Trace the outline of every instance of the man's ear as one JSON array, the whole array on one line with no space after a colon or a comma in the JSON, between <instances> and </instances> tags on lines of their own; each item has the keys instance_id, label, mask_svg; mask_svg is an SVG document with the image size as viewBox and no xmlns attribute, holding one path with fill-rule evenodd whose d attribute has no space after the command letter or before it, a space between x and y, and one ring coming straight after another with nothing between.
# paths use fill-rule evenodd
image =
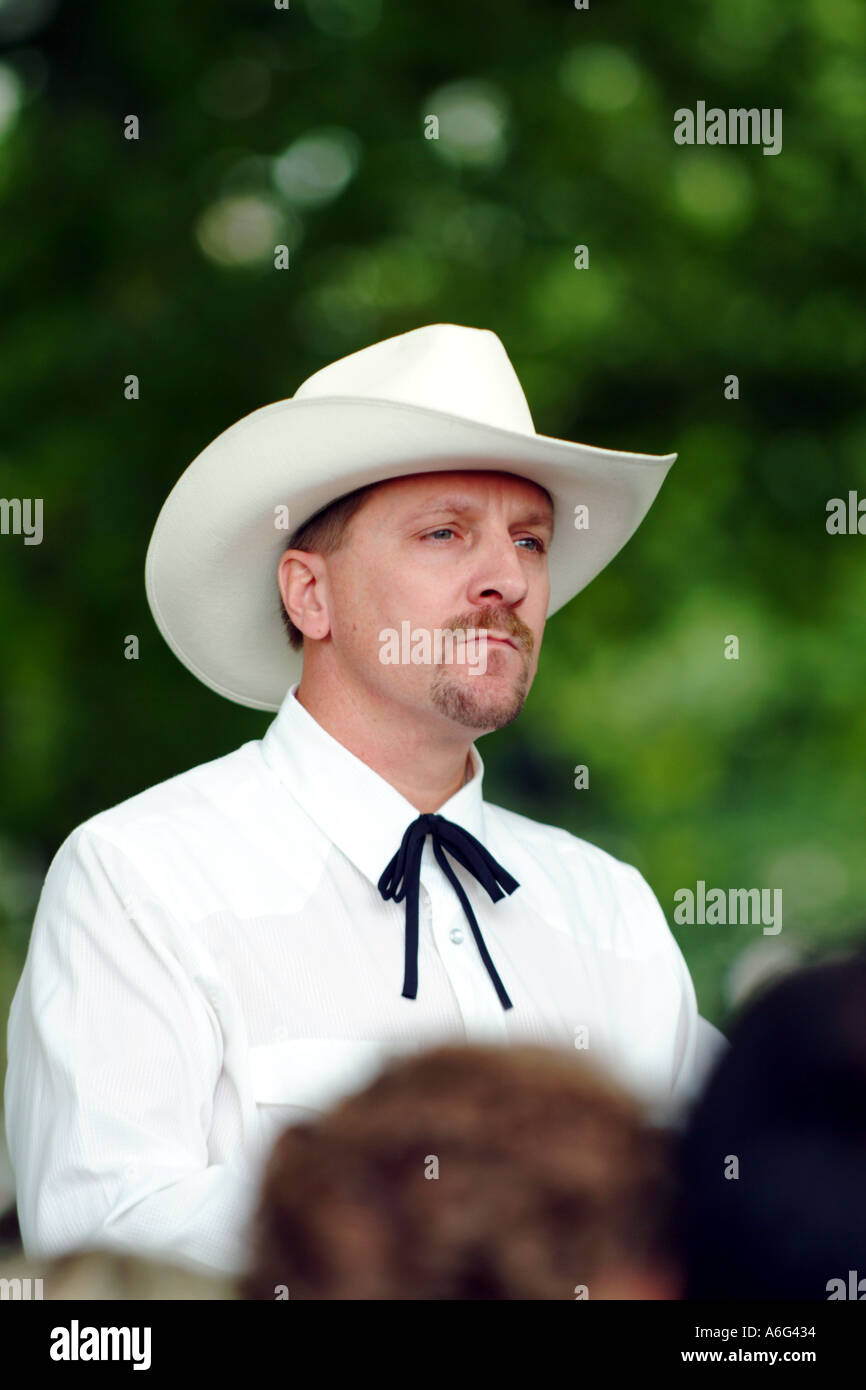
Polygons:
<instances>
[{"instance_id":1,"label":"man's ear","mask_svg":"<svg viewBox=\"0 0 866 1390\"><path fill-rule=\"evenodd\" d=\"M278 583L284 606L292 622L304 636L318 641L330 634L330 618L328 609L326 568L323 556L317 553L291 549L282 554L278 568Z\"/></svg>"}]
</instances>

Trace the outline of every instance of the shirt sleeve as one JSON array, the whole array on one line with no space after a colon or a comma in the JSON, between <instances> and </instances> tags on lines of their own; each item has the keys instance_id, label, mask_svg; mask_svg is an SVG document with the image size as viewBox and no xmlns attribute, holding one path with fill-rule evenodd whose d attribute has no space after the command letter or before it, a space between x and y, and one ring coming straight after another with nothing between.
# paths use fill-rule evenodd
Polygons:
<instances>
[{"instance_id":1,"label":"shirt sleeve","mask_svg":"<svg viewBox=\"0 0 866 1390\"><path fill-rule=\"evenodd\" d=\"M681 1007L674 1058L674 1070L671 1094L672 1103L671 1114L676 1120L680 1120L689 1106L702 1090L716 1062L730 1045L723 1033L699 1013L691 976L680 948L668 924L667 928L676 962L676 968L682 982Z\"/></svg>"},{"instance_id":2,"label":"shirt sleeve","mask_svg":"<svg viewBox=\"0 0 866 1390\"><path fill-rule=\"evenodd\" d=\"M667 1020L660 1018L658 1036L671 1039L665 1050L665 1084L658 1094L659 1104L673 1120L678 1120L701 1089L715 1062L729 1045L723 1034L699 1013L693 982L686 961L659 902L649 884L636 869L632 869L639 907L633 917L652 938L655 950L648 963L662 963L673 987L670 997L672 1011ZM645 997L644 1006L649 1012L644 1025L648 1035L652 1032L652 1015L656 1013L655 999Z\"/></svg>"},{"instance_id":3,"label":"shirt sleeve","mask_svg":"<svg viewBox=\"0 0 866 1390\"><path fill-rule=\"evenodd\" d=\"M116 846L84 825L67 838L48 871L34 922L27 959L10 1011L5 1096L7 1137L15 1175L22 1238L26 1254L50 1256L85 1247L120 1248L163 1257L194 1268L235 1272L242 1267L245 1235L255 1196L248 1171L209 1161L208 1135L214 1092L222 1064L222 1036L207 998L181 960L165 918L147 908L148 889Z\"/></svg>"}]
</instances>

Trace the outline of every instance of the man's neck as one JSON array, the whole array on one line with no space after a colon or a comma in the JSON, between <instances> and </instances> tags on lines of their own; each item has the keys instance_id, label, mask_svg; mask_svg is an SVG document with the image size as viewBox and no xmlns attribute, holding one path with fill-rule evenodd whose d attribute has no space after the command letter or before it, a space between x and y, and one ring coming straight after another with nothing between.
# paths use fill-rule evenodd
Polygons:
<instances>
[{"instance_id":1,"label":"man's neck","mask_svg":"<svg viewBox=\"0 0 866 1390\"><path fill-rule=\"evenodd\" d=\"M437 737L430 725L401 720L399 711L348 697L341 687L327 691L302 679L295 698L327 733L384 779L422 814L434 813L462 787L471 775L471 739L465 730Z\"/></svg>"}]
</instances>

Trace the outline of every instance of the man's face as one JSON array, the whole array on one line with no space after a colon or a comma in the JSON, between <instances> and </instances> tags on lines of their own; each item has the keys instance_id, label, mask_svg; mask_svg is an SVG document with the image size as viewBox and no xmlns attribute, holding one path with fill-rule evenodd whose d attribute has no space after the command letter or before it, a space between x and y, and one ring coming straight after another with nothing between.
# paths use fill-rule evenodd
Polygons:
<instances>
[{"instance_id":1,"label":"man's face","mask_svg":"<svg viewBox=\"0 0 866 1390\"><path fill-rule=\"evenodd\" d=\"M341 547L326 558L330 638L338 665L352 685L370 688L381 698L484 732L505 726L519 714L536 671L549 596L548 555L554 515L546 492L531 482L506 473L456 471L403 478L376 486L351 521ZM469 630L484 634L473 642L464 640Z\"/></svg>"}]
</instances>

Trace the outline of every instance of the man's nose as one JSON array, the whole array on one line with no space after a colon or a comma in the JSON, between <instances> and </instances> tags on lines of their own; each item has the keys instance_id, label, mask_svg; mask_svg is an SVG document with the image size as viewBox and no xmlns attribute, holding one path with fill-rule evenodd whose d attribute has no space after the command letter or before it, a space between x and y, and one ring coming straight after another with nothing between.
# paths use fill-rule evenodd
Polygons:
<instances>
[{"instance_id":1,"label":"man's nose","mask_svg":"<svg viewBox=\"0 0 866 1390\"><path fill-rule=\"evenodd\" d=\"M481 548L470 580L468 597L472 603L482 605L499 602L513 608L525 598L528 588L527 576L521 562L515 542L509 533L503 537L497 536L488 538Z\"/></svg>"}]
</instances>

